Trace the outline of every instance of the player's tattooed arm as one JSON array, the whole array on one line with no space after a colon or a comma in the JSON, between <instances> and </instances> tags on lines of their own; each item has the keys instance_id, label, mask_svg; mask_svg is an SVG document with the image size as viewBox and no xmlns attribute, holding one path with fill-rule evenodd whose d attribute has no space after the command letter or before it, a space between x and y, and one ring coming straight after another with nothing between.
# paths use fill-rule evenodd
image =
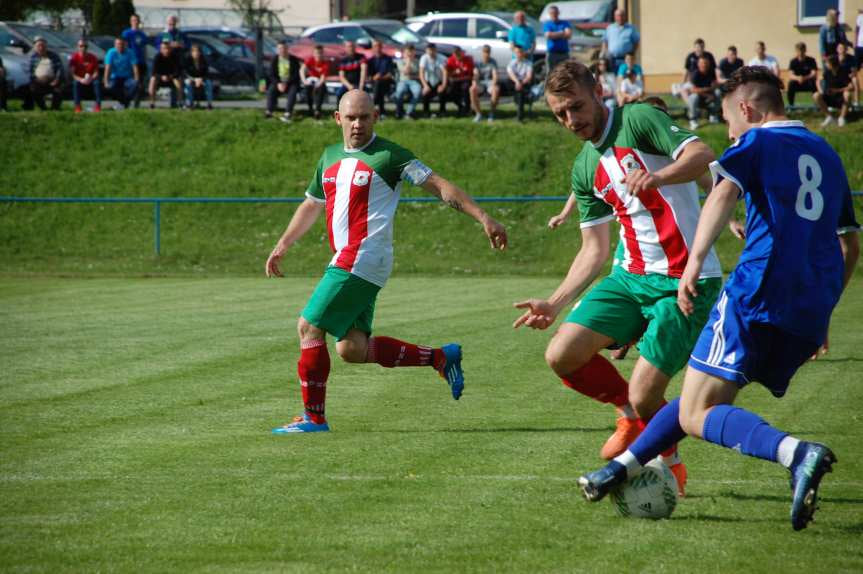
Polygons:
<instances>
[{"instance_id":1,"label":"player's tattooed arm","mask_svg":"<svg viewBox=\"0 0 863 574\"><path fill-rule=\"evenodd\" d=\"M508 242L505 227L491 217L462 189L435 173L431 173L421 185L424 190L437 197L454 209L470 216L482 224L485 233L489 239L492 248L504 250Z\"/></svg>"}]
</instances>

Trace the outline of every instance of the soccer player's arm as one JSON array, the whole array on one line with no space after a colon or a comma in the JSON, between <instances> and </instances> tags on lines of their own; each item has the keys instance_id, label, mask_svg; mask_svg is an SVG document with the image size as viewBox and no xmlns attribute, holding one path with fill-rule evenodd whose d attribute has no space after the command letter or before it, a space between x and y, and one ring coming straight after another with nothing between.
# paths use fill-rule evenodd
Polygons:
<instances>
[{"instance_id":1,"label":"soccer player's arm","mask_svg":"<svg viewBox=\"0 0 863 574\"><path fill-rule=\"evenodd\" d=\"M560 213L551 217L548 223L548 228L554 229L561 225L568 219L575 207L577 202L575 194L570 193L564 206Z\"/></svg>"},{"instance_id":2,"label":"soccer player's arm","mask_svg":"<svg viewBox=\"0 0 863 574\"><path fill-rule=\"evenodd\" d=\"M435 173L427 166L414 157L412 153L402 148L394 152L394 161L400 173L400 179L419 187L438 198L457 211L463 212L473 218L481 224L492 248L503 250L507 245L507 235L504 226L491 217L464 191L456 185Z\"/></svg>"},{"instance_id":3,"label":"soccer player's arm","mask_svg":"<svg viewBox=\"0 0 863 574\"><path fill-rule=\"evenodd\" d=\"M737 201L748 189L751 193L756 191L756 186L751 182L756 173L754 167L759 165L758 141L756 136L757 130L752 130L743 136L724 152L720 159L710 164L710 168L714 181L714 185L703 206L685 269L679 282L678 295L678 307L687 317L695 310L692 299L698 296L697 285L704 262L708 256L713 245L724 227L728 225L735 211Z\"/></svg>"},{"instance_id":4,"label":"soccer player's arm","mask_svg":"<svg viewBox=\"0 0 863 574\"><path fill-rule=\"evenodd\" d=\"M592 170L588 168L580 155L576 160L572 175L572 192L579 209L581 221L582 244L565 278L551 296L546 299L530 299L515 303L515 308L524 309L523 314L515 320L512 327L517 328L523 325L536 329L545 329L552 325L561 311L586 289L598 275L610 254L610 222L615 219L611 206L602 201L593 194Z\"/></svg>"},{"instance_id":5,"label":"soccer player's arm","mask_svg":"<svg viewBox=\"0 0 863 574\"><path fill-rule=\"evenodd\" d=\"M265 267L266 277L282 277L283 275L279 267L280 262L286 251L310 229L324 209L326 200L322 186L322 162L319 162L313 179L310 183L306 193L306 198L299 206L291 219L287 228L268 257Z\"/></svg>"},{"instance_id":6,"label":"soccer player's arm","mask_svg":"<svg viewBox=\"0 0 863 574\"><path fill-rule=\"evenodd\" d=\"M847 286L852 276L860 254L859 235L861 229L855 217L853 203L849 187L846 184L846 189L844 195L842 208L840 212L839 225L837 230L844 263L843 288Z\"/></svg>"},{"instance_id":7,"label":"soccer player's arm","mask_svg":"<svg viewBox=\"0 0 863 574\"><path fill-rule=\"evenodd\" d=\"M105 88L109 88L110 84L109 83L110 73L112 65L112 58L113 52L109 52L106 56L105 60L105 64L103 76L103 84Z\"/></svg>"},{"instance_id":8,"label":"soccer player's arm","mask_svg":"<svg viewBox=\"0 0 863 574\"><path fill-rule=\"evenodd\" d=\"M690 131L676 125L666 113L646 104L632 108L627 117L631 128L639 142L644 141L657 152L671 157L674 161L668 165L652 173L642 170L636 170L626 175L623 180L627 185L628 190L634 197L646 189L654 189L664 185L678 184L694 181L706 171L715 157L711 148Z\"/></svg>"},{"instance_id":9,"label":"soccer player's arm","mask_svg":"<svg viewBox=\"0 0 863 574\"><path fill-rule=\"evenodd\" d=\"M696 179L696 182L699 187L706 195L710 194L713 188L713 178L709 171L704 173ZM732 217L728 225L730 231L735 237L741 240L745 239L745 224L736 218L738 217Z\"/></svg>"}]
</instances>

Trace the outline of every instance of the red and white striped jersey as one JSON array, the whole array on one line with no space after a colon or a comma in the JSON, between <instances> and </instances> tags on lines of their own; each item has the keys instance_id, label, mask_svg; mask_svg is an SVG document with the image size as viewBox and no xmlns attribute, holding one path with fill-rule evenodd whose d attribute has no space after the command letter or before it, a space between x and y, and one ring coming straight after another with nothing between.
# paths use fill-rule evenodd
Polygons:
<instances>
[{"instance_id":1,"label":"red and white striped jersey","mask_svg":"<svg viewBox=\"0 0 863 574\"><path fill-rule=\"evenodd\" d=\"M372 139L361 149L348 149L339 144L327 147L319 160L315 174L306 192L306 197L326 204L326 219L329 242L334 255L330 263L382 288L391 273L393 261L393 223L403 180L418 186L424 183L432 172L409 151L388 140L373 135Z\"/></svg>"},{"instance_id":2,"label":"red and white striped jersey","mask_svg":"<svg viewBox=\"0 0 863 574\"><path fill-rule=\"evenodd\" d=\"M675 125L665 113L647 104L634 104L611 110L602 140L597 144L586 143L574 163L572 174L572 190L576 197L580 212L582 229L616 219L620 225L620 244L614 262L630 273L641 274L653 273L680 278L688 260L689 246L694 240L700 209L697 187L694 182L661 186L655 189L643 190L636 198L629 194L622 180L626 174L638 169L655 172L672 163L688 143L698 138L694 134ZM712 249L702 269L701 278L721 277L721 268L715 253Z\"/></svg>"}]
</instances>

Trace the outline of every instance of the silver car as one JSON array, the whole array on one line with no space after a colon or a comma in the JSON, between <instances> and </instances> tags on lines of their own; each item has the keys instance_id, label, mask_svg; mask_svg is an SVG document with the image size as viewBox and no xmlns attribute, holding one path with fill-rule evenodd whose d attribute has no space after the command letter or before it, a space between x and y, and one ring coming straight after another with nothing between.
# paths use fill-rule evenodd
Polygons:
<instances>
[{"instance_id":1,"label":"silver car","mask_svg":"<svg viewBox=\"0 0 863 574\"><path fill-rule=\"evenodd\" d=\"M6 74L6 79L8 91L9 95L20 94L29 83L29 56L23 55L19 49L5 47L0 47L0 54Z\"/></svg>"}]
</instances>

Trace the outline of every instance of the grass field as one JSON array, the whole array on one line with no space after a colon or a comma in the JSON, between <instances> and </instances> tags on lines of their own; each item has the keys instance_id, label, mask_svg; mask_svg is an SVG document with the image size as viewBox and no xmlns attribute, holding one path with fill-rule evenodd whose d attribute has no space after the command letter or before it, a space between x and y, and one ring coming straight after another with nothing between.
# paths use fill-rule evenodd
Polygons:
<instances>
[{"instance_id":1,"label":"grass field","mask_svg":"<svg viewBox=\"0 0 863 574\"><path fill-rule=\"evenodd\" d=\"M824 483L819 521L801 533L792 533L788 519L789 488L782 468L690 439L682 448L690 469L689 495L668 522L617 519L607 501L591 506L579 498L574 480L579 472L599 466L598 449L613 427L611 410L573 394L557 382L541 359L548 333L512 332L510 301L553 288L552 278L400 278L394 278L379 298L377 332L435 344L457 339L465 345L467 384L463 400L452 402L447 387L432 371L334 363L329 389L329 415L334 431L324 435L275 437L268 431L299 411L293 319L313 286L313 279L5 279L0 282L0 359L4 368L0 388L0 568L5 572L56 571L110 571L451 572L455 571L858 572L863 568L863 489L859 421L863 400L859 322L863 309L861 289L850 290L834 320L831 354L802 370L787 397L777 401L757 385L742 393L740 402L801 437L827 441L841 461ZM630 356L620 367L628 375L634 359Z\"/></svg>"}]
</instances>

